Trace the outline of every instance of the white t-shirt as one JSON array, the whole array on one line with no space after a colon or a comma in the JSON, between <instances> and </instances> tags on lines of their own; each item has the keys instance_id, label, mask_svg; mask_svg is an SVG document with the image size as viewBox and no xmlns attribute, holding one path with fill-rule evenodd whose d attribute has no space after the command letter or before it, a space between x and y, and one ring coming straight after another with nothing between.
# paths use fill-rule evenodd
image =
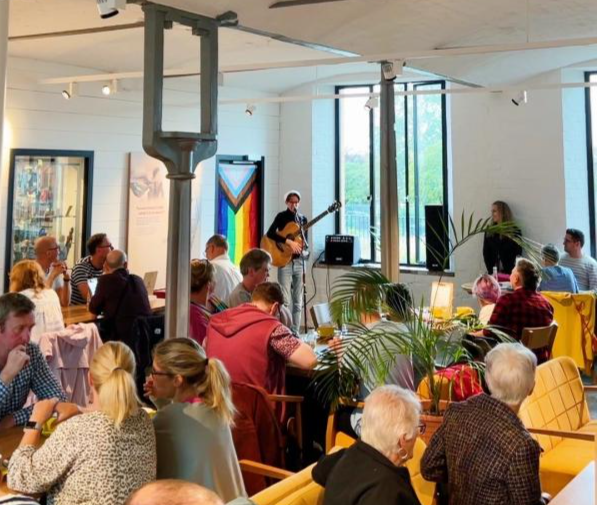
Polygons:
<instances>
[{"instance_id":1,"label":"white t-shirt","mask_svg":"<svg viewBox=\"0 0 597 505\"><path fill-rule=\"evenodd\" d=\"M239 268L231 262L227 254L222 254L209 262L214 266L215 274L214 273L215 284L213 294L222 301L227 301L230 295L237 285L242 282L242 276Z\"/></svg>"},{"instance_id":2,"label":"white t-shirt","mask_svg":"<svg viewBox=\"0 0 597 505\"><path fill-rule=\"evenodd\" d=\"M27 289L20 292L35 304L35 325L32 330L31 335L31 342L38 344L40 337L43 333L50 332L59 331L64 329L64 322L59 299L57 293L52 289L45 289L37 293L32 289Z\"/></svg>"},{"instance_id":3,"label":"white t-shirt","mask_svg":"<svg viewBox=\"0 0 597 505\"><path fill-rule=\"evenodd\" d=\"M61 289L64 285L63 275L58 275L55 279L52 285L52 289L56 291L56 290ZM51 267L45 275L45 280L47 280L50 276L52 269Z\"/></svg>"}]
</instances>

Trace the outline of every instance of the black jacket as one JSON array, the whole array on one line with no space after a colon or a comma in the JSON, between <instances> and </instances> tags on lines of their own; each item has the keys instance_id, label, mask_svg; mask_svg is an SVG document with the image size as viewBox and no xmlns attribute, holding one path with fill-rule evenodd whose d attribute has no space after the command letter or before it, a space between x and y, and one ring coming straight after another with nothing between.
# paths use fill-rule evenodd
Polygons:
<instances>
[{"instance_id":1,"label":"black jacket","mask_svg":"<svg viewBox=\"0 0 597 505\"><path fill-rule=\"evenodd\" d=\"M282 230L288 223L292 222L296 222L297 218L297 214L293 213L288 209L277 214L272 224L266 233L267 237L275 241L281 243L285 243L286 237L280 236L277 232ZM307 219L303 214L298 214L298 218L301 224L303 225L307 223ZM304 238L307 239L307 236Z\"/></svg>"},{"instance_id":2,"label":"black jacket","mask_svg":"<svg viewBox=\"0 0 597 505\"><path fill-rule=\"evenodd\" d=\"M337 452L324 457L313 469L312 474L314 481L325 487L324 501L322 505L421 505L412 486L408 470L404 467L397 467L388 459L371 446L361 441L357 441L352 447Z\"/></svg>"},{"instance_id":3,"label":"black jacket","mask_svg":"<svg viewBox=\"0 0 597 505\"><path fill-rule=\"evenodd\" d=\"M494 234L485 234L483 245L483 255L486 268L489 274L493 274L493 266L497 267L499 273L510 274L515 265L516 258L522 254L522 247L518 244L509 238ZM520 237L520 230L518 233Z\"/></svg>"},{"instance_id":4,"label":"black jacket","mask_svg":"<svg viewBox=\"0 0 597 505\"><path fill-rule=\"evenodd\" d=\"M148 298L148 294L142 279L134 274L130 274L123 267L110 274L103 275L99 278L96 291L90 302L89 311L95 314L103 314L105 319L113 322L114 334L109 336L109 340L129 341L134 320L140 316L150 316L152 313Z\"/></svg>"}]
</instances>

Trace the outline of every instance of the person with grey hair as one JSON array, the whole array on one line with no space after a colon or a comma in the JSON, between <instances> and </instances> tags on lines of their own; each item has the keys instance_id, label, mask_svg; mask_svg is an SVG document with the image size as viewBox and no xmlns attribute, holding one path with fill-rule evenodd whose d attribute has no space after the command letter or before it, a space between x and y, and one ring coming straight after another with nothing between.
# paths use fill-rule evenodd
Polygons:
<instances>
[{"instance_id":1,"label":"person with grey hair","mask_svg":"<svg viewBox=\"0 0 597 505\"><path fill-rule=\"evenodd\" d=\"M394 385L387 385L375 389L366 399L362 422L362 438L348 449L344 449L324 457L313 469L312 474L314 481L325 487L323 505L375 505L384 504L421 505L411 484L409 473L404 464L413 457L414 446L418 435L421 430L420 419L421 404L414 393Z\"/></svg>"},{"instance_id":2,"label":"person with grey hair","mask_svg":"<svg viewBox=\"0 0 597 505\"><path fill-rule=\"evenodd\" d=\"M542 279L539 287L539 291L567 292L572 293L579 293L578 284L573 272L570 268L558 265L560 258L560 253L557 247L553 244L547 244L542 247L541 254L541 259L543 264L542 275Z\"/></svg>"},{"instance_id":3,"label":"person with grey hair","mask_svg":"<svg viewBox=\"0 0 597 505\"><path fill-rule=\"evenodd\" d=\"M143 281L139 276L129 273L126 252L116 249L109 252L106 258L104 267L105 273L99 278L96 290L91 299L88 310L95 314L103 314L104 318L99 328L102 340L107 341L114 340L126 342L130 342L132 327L135 319L140 316L148 316L152 314L147 291Z\"/></svg>"},{"instance_id":4,"label":"person with grey hair","mask_svg":"<svg viewBox=\"0 0 597 505\"><path fill-rule=\"evenodd\" d=\"M242 280L234 289L227 300L228 307L232 308L242 304L251 302L251 297L254 290L259 284L268 281L270 272L272 259L270 255L267 251L256 248L250 250L244 254L240 262L240 271L242 275Z\"/></svg>"},{"instance_id":5,"label":"person with grey hair","mask_svg":"<svg viewBox=\"0 0 597 505\"><path fill-rule=\"evenodd\" d=\"M222 301L226 302L232 292L242 281L242 275L239 268L231 261L228 253L229 247L227 239L222 235L216 234L209 238L206 244L205 251L205 256L214 268L214 286L211 295Z\"/></svg>"},{"instance_id":6,"label":"person with grey hair","mask_svg":"<svg viewBox=\"0 0 597 505\"><path fill-rule=\"evenodd\" d=\"M489 322L490 326L498 328L507 333L517 340L521 340L523 329L528 328L544 327L551 324L553 320L554 309L547 299L537 291L541 276L539 267L533 262L524 258L518 258L510 277L510 281L514 292L501 295L495 306ZM490 329L483 330L487 336L491 336Z\"/></svg>"},{"instance_id":7,"label":"person with grey hair","mask_svg":"<svg viewBox=\"0 0 597 505\"><path fill-rule=\"evenodd\" d=\"M486 379L490 395L480 394L462 402L452 403L446 412L443 422L433 437L421 460L421 471L424 479L447 485L450 505L500 505L504 504L535 505L543 504L539 475L539 460L541 448L526 429L517 414L523 401L533 392L537 359L533 353L517 342L498 345L486 355Z\"/></svg>"}]
</instances>

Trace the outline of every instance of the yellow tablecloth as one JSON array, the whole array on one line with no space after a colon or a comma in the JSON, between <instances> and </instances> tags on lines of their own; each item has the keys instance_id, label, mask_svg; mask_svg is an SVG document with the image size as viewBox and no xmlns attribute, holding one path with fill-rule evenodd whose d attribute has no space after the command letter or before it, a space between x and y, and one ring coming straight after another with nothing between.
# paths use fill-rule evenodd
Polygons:
<instances>
[{"instance_id":1,"label":"yellow tablecloth","mask_svg":"<svg viewBox=\"0 0 597 505\"><path fill-rule=\"evenodd\" d=\"M555 292L541 292L548 299L554 308L554 319L558 325L558 329L553 349L553 357L568 356L574 360L579 368L584 369L589 374L593 361L592 338L595 326L595 294L575 294Z\"/></svg>"}]
</instances>

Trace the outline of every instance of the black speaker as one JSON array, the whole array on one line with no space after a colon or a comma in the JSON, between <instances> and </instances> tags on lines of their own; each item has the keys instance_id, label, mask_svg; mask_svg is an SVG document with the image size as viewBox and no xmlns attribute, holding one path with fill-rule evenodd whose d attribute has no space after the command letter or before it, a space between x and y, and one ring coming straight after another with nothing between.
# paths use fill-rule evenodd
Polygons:
<instances>
[{"instance_id":1,"label":"black speaker","mask_svg":"<svg viewBox=\"0 0 597 505\"><path fill-rule=\"evenodd\" d=\"M360 243L358 237L347 235L326 235L325 244L325 263L332 265L352 265L358 263L360 259Z\"/></svg>"},{"instance_id":2,"label":"black speaker","mask_svg":"<svg viewBox=\"0 0 597 505\"><path fill-rule=\"evenodd\" d=\"M442 205L429 205L425 207L425 223L426 245L426 266L429 271L442 271L447 260L449 248L448 223L446 212Z\"/></svg>"}]
</instances>

